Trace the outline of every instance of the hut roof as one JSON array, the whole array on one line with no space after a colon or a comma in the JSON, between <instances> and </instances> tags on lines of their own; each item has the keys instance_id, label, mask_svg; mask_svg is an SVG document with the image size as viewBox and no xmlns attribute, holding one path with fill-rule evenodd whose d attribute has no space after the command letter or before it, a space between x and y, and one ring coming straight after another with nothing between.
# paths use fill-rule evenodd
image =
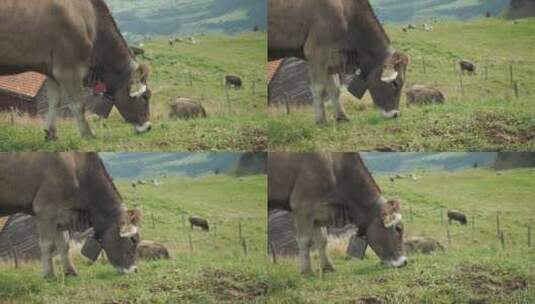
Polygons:
<instances>
[{"instance_id":1,"label":"hut roof","mask_svg":"<svg viewBox=\"0 0 535 304\"><path fill-rule=\"evenodd\" d=\"M0 232L2 232L2 230L3 230L5 226L8 221L9 217L5 216L7 217L0 217Z\"/></svg>"},{"instance_id":2,"label":"hut roof","mask_svg":"<svg viewBox=\"0 0 535 304\"><path fill-rule=\"evenodd\" d=\"M270 82L278 70L281 65L282 65L283 59L281 59L277 60L268 62L267 77L268 82Z\"/></svg>"},{"instance_id":3,"label":"hut roof","mask_svg":"<svg viewBox=\"0 0 535 304\"><path fill-rule=\"evenodd\" d=\"M43 86L46 80L46 76L39 73L33 72L25 72L27 73L16 74L14 75L0 76L0 91L5 93L15 95L24 99L29 100L33 100Z\"/></svg>"}]
</instances>

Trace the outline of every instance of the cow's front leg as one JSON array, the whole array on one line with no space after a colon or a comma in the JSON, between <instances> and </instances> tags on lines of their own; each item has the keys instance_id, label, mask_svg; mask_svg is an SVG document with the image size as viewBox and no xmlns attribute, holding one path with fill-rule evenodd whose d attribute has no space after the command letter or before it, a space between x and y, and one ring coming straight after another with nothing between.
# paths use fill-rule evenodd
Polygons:
<instances>
[{"instance_id":1,"label":"cow's front leg","mask_svg":"<svg viewBox=\"0 0 535 304\"><path fill-rule=\"evenodd\" d=\"M47 86L48 109L45 126L45 141L53 141L57 139L57 134L56 130L55 121L57 113L57 109L60 103L61 98L60 93L60 88L58 83L53 79L49 79Z\"/></svg>"},{"instance_id":2,"label":"cow's front leg","mask_svg":"<svg viewBox=\"0 0 535 304\"><path fill-rule=\"evenodd\" d=\"M39 233L39 245L41 253L42 268L44 277L50 279L54 279L55 277L52 259L55 246L54 247L55 241L56 233L54 225L50 224L50 222L45 220L39 220L38 218L37 222Z\"/></svg>"},{"instance_id":3,"label":"cow's front leg","mask_svg":"<svg viewBox=\"0 0 535 304\"><path fill-rule=\"evenodd\" d=\"M65 275L68 276L77 276L77 272L70 258L69 253L69 236L68 232L64 231L58 231L56 235L56 246L61 258Z\"/></svg>"},{"instance_id":4,"label":"cow's front leg","mask_svg":"<svg viewBox=\"0 0 535 304\"><path fill-rule=\"evenodd\" d=\"M339 75L335 74L329 77L326 84L326 90L328 94L329 98L332 102L335 109L336 115L336 120L339 122L345 122L349 121L344 108L340 101L340 90Z\"/></svg>"},{"instance_id":5,"label":"cow's front leg","mask_svg":"<svg viewBox=\"0 0 535 304\"><path fill-rule=\"evenodd\" d=\"M314 232L314 244L318 250L320 259L320 265L322 272L326 273L327 272L334 272L335 269L328 255L327 250L327 246L328 242L327 237L327 232L325 227L315 227Z\"/></svg>"}]
</instances>

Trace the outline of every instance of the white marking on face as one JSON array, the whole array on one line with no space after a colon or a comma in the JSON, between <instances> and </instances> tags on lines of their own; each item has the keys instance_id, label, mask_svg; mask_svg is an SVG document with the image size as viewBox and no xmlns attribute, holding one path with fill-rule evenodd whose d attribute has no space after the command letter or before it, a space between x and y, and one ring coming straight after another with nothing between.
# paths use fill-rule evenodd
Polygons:
<instances>
[{"instance_id":1,"label":"white marking on face","mask_svg":"<svg viewBox=\"0 0 535 304\"><path fill-rule=\"evenodd\" d=\"M124 275L126 275L137 271L137 266L133 265L127 268L121 267L117 267L118 272Z\"/></svg>"},{"instance_id":2,"label":"white marking on face","mask_svg":"<svg viewBox=\"0 0 535 304\"><path fill-rule=\"evenodd\" d=\"M407 260L406 256L402 256L396 260L389 261L388 264L396 268L405 266L407 264Z\"/></svg>"},{"instance_id":3,"label":"white marking on face","mask_svg":"<svg viewBox=\"0 0 535 304\"><path fill-rule=\"evenodd\" d=\"M142 125L135 125L135 129L137 133L143 133L147 131L151 126L151 122L149 120Z\"/></svg>"},{"instance_id":4,"label":"white marking on face","mask_svg":"<svg viewBox=\"0 0 535 304\"><path fill-rule=\"evenodd\" d=\"M138 227L133 225L129 225L127 231L121 231L120 234L121 237L126 238L131 237L138 233Z\"/></svg>"},{"instance_id":5,"label":"white marking on face","mask_svg":"<svg viewBox=\"0 0 535 304\"><path fill-rule=\"evenodd\" d=\"M383 74L381 78L381 82L382 81L386 83L390 83L394 81L398 76L398 72L396 71L394 72L393 72L388 75Z\"/></svg>"},{"instance_id":6,"label":"white marking on face","mask_svg":"<svg viewBox=\"0 0 535 304\"><path fill-rule=\"evenodd\" d=\"M388 228L392 227L393 226L398 225L400 222L401 224L402 216L400 213L395 213L394 215L394 219L389 223L385 223L385 227Z\"/></svg>"},{"instance_id":7,"label":"white marking on face","mask_svg":"<svg viewBox=\"0 0 535 304\"><path fill-rule=\"evenodd\" d=\"M400 112L399 110L392 110L388 111L382 110L382 115L387 118L393 118L399 116Z\"/></svg>"},{"instance_id":8,"label":"white marking on face","mask_svg":"<svg viewBox=\"0 0 535 304\"><path fill-rule=\"evenodd\" d=\"M130 92L130 97L135 98L139 97L145 93L147 89L147 86L143 84L142 85L138 85L138 89Z\"/></svg>"}]
</instances>

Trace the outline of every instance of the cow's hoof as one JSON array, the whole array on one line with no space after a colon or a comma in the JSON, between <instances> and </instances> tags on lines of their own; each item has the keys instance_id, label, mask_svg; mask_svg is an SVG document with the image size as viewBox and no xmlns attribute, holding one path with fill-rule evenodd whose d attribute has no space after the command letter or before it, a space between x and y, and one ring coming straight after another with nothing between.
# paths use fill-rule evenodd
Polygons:
<instances>
[{"instance_id":1,"label":"cow's hoof","mask_svg":"<svg viewBox=\"0 0 535 304\"><path fill-rule=\"evenodd\" d=\"M335 268L331 265L327 265L323 267L322 268L322 272L325 273L329 273L336 272Z\"/></svg>"},{"instance_id":2,"label":"cow's hoof","mask_svg":"<svg viewBox=\"0 0 535 304\"><path fill-rule=\"evenodd\" d=\"M45 141L49 142L52 141L56 141L58 139L55 131L53 130L44 130L45 134Z\"/></svg>"}]
</instances>

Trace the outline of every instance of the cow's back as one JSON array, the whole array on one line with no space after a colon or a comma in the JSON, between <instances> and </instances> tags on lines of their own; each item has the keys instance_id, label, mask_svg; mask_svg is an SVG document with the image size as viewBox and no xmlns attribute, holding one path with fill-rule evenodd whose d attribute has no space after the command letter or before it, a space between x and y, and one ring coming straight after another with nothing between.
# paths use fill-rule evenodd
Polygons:
<instances>
[{"instance_id":1,"label":"cow's back","mask_svg":"<svg viewBox=\"0 0 535 304\"><path fill-rule=\"evenodd\" d=\"M1 0L0 5L0 54L0 67L12 73L15 65L21 71L30 70L50 74L54 60L84 60L88 58L96 33L96 17L91 1L85 0L41 0L37 1L23 0ZM63 58L67 56L72 58Z\"/></svg>"},{"instance_id":2,"label":"cow's back","mask_svg":"<svg viewBox=\"0 0 535 304\"><path fill-rule=\"evenodd\" d=\"M78 175L76 161L73 154L63 153L0 153L0 214L3 215L21 212L32 214L36 213L36 209L43 206L35 206L36 198L51 197L63 197L71 195L78 189ZM53 202L56 204L65 202Z\"/></svg>"}]
</instances>

